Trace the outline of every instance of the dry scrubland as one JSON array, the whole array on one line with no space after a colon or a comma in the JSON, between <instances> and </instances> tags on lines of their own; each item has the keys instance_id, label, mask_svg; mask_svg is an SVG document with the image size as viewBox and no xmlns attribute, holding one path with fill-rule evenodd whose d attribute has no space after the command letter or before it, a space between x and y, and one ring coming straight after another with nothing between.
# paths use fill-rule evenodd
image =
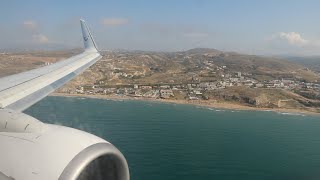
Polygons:
<instances>
[{"instance_id":1,"label":"dry scrubland","mask_svg":"<svg viewBox=\"0 0 320 180\"><path fill-rule=\"evenodd\" d=\"M317 87L320 81L319 73L316 69L311 70L300 64L282 59L246 55L230 52L224 52L212 49L193 49L185 52L152 52L134 51L128 52L124 51L102 52L103 58L89 69L66 85L58 90L57 93L72 94L80 93L84 95L100 95L108 97L128 97L156 99L160 98L170 101L207 105L214 104L226 104L231 107L236 105L253 108L287 109L316 112L320 112L320 91ZM0 57L0 77L47 65L81 52L78 50L71 51L44 52L2 53ZM163 98L160 94L149 97L148 92L164 89L172 91L172 95ZM281 85L278 87L271 87L272 83ZM82 87L81 93L78 88ZM134 89L134 85L139 86Z\"/></svg>"}]
</instances>

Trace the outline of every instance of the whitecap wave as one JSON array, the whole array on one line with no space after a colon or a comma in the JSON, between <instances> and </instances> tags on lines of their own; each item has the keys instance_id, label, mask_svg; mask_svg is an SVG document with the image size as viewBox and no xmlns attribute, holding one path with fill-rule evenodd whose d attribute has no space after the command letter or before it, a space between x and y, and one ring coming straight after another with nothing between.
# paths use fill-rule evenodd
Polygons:
<instances>
[{"instance_id":1,"label":"whitecap wave","mask_svg":"<svg viewBox=\"0 0 320 180\"><path fill-rule=\"evenodd\" d=\"M284 115L297 116L305 116L305 115L300 113L296 113L282 112L278 112L278 114Z\"/></svg>"}]
</instances>

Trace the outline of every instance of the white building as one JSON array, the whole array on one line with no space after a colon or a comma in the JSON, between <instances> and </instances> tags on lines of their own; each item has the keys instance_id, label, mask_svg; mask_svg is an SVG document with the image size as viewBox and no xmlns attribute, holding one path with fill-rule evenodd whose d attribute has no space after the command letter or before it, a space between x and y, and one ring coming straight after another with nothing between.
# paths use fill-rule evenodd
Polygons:
<instances>
[{"instance_id":1,"label":"white building","mask_svg":"<svg viewBox=\"0 0 320 180\"><path fill-rule=\"evenodd\" d=\"M160 92L160 97L166 99L172 97L174 97L173 91L171 89L167 90L161 89Z\"/></svg>"}]
</instances>

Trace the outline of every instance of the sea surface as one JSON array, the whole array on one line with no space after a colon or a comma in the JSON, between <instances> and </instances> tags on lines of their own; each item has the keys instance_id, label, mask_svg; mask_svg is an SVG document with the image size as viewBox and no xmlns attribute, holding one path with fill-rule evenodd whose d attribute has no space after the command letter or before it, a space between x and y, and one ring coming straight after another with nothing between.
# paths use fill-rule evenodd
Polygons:
<instances>
[{"instance_id":1,"label":"sea surface","mask_svg":"<svg viewBox=\"0 0 320 180\"><path fill-rule=\"evenodd\" d=\"M206 108L189 105L182 105L126 100L128 101L119 101L72 97L48 97L27 110L25 112L47 123L52 123L77 128L90 132L111 142L123 153L127 160L130 168L131 180L261 180L315 180L320 179L320 116L260 111L241 111Z\"/></svg>"}]
</instances>

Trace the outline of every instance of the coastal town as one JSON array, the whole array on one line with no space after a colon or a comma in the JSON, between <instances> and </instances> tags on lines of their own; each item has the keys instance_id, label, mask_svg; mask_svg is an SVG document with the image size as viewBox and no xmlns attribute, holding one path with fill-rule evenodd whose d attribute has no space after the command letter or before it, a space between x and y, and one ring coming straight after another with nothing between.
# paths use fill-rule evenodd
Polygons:
<instances>
[{"instance_id":1,"label":"coastal town","mask_svg":"<svg viewBox=\"0 0 320 180\"><path fill-rule=\"evenodd\" d=\"M154 100L187 103L213 106L227 104L226 107L240 106L254 108L276 108L320 112L320 69L314 68L317 66L306 66L277 58L246 55L209 49L192 49L184 52L159 52L137 51L102 51L103 58L94 65L70 82L56 91L55 95L89 96L99 96L99 98L110 98ZM76 50L67 52L48 52L9 53L5 53L0 56L3 60L10 59L3 62L4 67L0 72L6 75L13 73L10 69L12 63L24 63L23 70L30 69L41 66L47 66L80 51Z\"/></svg>"},{"instance_id":2,"label":"coastal town","mask_svg":"<svg viewBox=\"0 0 320 180\"><path fill-rule=\"evenodd\" d=\"M188 84L161 84L163 85L155 84L151 85L147 84L121 85L112 87L107 87L96 85L79 86L75 89L70 89L64 93L77 94L88 94L113 95L126 96L137 97L156 98L154 99L161 98L166 99L175 97L179 94L185 94L187 99L192 100L208 100L208 97L204 96L205 92L237 86L237 87L244 86L250 88L261 88L274 89L297 90L312 90L320 92L320 83L308 83L297 81L290 79L272 80L263 82L259 82L251 78L249 74L243 75L240 71L232 75L230 74L226 74L224 79L220 81L212 82L197 82L196 77L193 82Z\"/></svg>"},{"instance_id":3,"label":"coastal town","mask_svg":"<svg viewBox=\"0 0 320 180\"><path fill-rule=\"evenodd\" d=\"M97 95L101 97L124 98L151 100L182 101L186 103L206 104L219 103L229 103L258 108L312 109L312 111L318 111L320 106L320 79L319 71L310 70L309 67L301 66L282 60L286 63L284 64L279 63L272 59L248 56L208 49L194 49L187 52L167 53L141 52L106 52L102 60L92 67L92 71L86 75L86 78L75 80L73 84L60 89L58 93L73 95L93 96ZM254 62L248 64L248 59ZM99 76L93 72L100 72ZM85 81L91 78L91 81Z\"/></svg>"}]
</instances>

